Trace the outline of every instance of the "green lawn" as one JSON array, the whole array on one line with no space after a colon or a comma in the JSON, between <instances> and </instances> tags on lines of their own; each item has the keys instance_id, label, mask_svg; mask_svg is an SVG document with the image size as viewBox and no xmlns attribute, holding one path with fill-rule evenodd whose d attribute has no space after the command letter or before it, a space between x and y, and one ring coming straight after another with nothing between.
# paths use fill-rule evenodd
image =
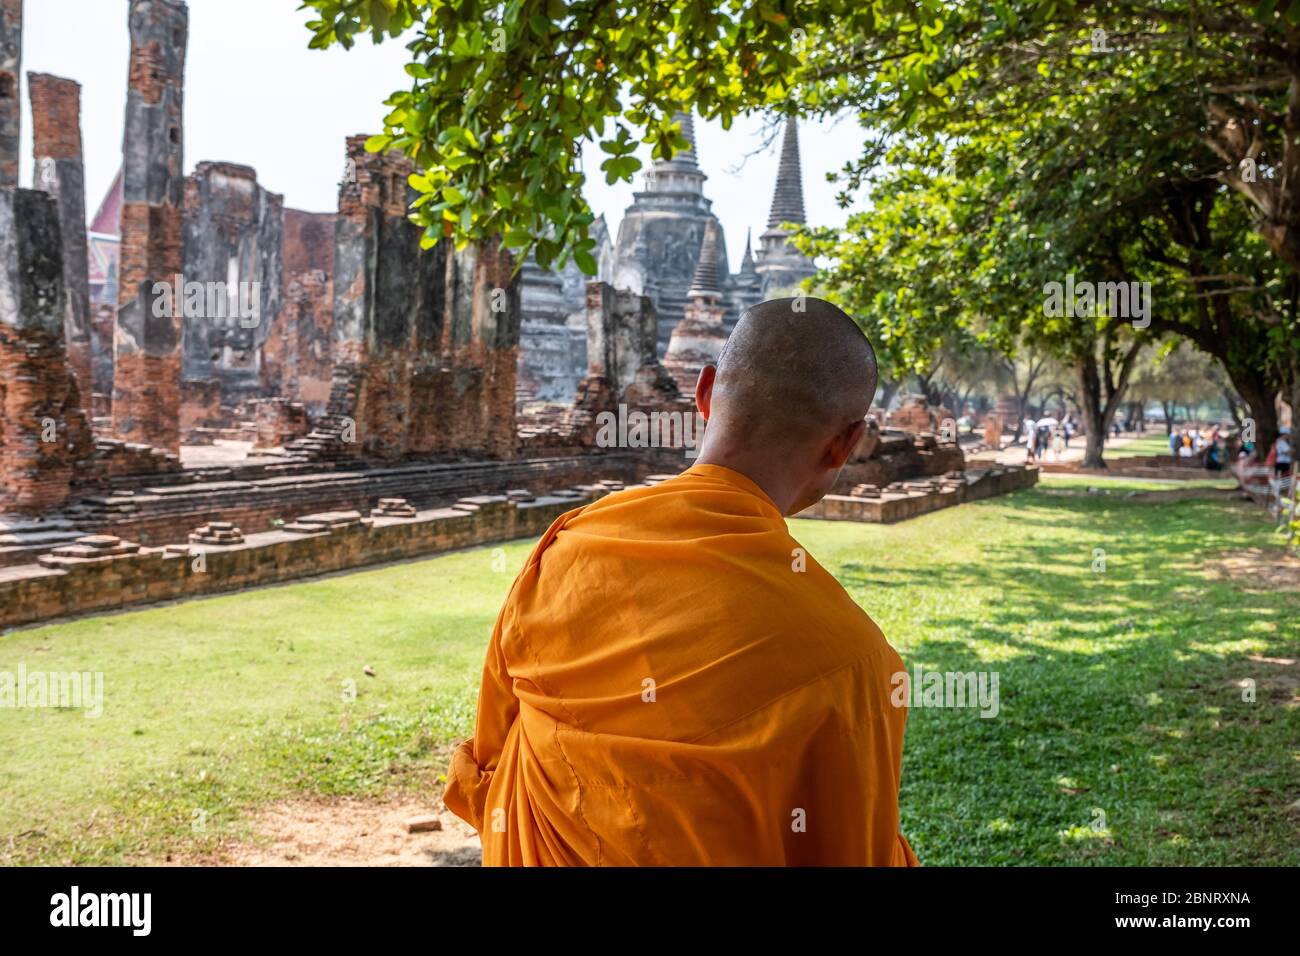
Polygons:
<instances>
[{"instance_id":1,"label":"green lawn","mask_svg":"<svg viewBox=\"0 0 1300 956\"><path fill-rule=\"evenodd\" d=\"M1169 439L1161 427L1158 431L1148 433L1133 441L1122 445L1117 444L1112 447L1108 444L1105 457L1110 458L1115 457L1165 455L1171 454L1169 446Z\"/></svg>"},{"instance_id":2,"label":"green lawn","mask_svg":"<svg viewBox=\"0 0 1300 956\"><path fill-rule=\"evenodd\" d=\"M1170 485L1053 477L1031 491L939 512L892 527L797 520L794 532L873 615L911 668L998 672L1001 713L985 720L973 710L916 709L909 716L902 797L903 829L927 864L1300 864L1300 817L1287 807L1300 799L1300 665L1275 662L1300 657L1300 591L1257 590L1204 575L1201 566L1218 553L1279 546L1258 514L1222 495L1163 503L1132 495ZM447 741L469 731L482 655L495 612L531 543L506 545L506 572L487 548L299 584L8 633L0 637L0 671L102 671L105 690L104 716L93 720L74 710L0 710L0 862L120 863L191 857L246 831L251 808L299 794L377 794L400 787L436 791ZM1238 681L1257 681L1257 702L1244 703ZM1097 548L1105 549L1105 572L1093 571Z\"/></svg>"}]
</instances>

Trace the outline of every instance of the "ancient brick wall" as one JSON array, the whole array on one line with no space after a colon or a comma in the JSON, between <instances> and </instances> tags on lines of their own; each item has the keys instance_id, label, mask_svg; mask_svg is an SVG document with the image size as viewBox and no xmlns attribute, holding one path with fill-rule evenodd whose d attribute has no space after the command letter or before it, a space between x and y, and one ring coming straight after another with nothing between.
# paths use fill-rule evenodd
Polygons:
<instances>
[{"instance_id":1,"label":"ancient brick wall","mask_svg":"<svg viewBox=\"0 0 1300 956\"><path fill-rule=\"evenodd\" d=\"M446 269L447 294L444 301L447 315L442 331L442 361L428 413L415 418L413 438L417 445L429 445L443 454L480 455L495 458L510 458L516 451L515 395L519 360L520 313L518 280L513 256L499 243L491 242L452 253Z\"/></svg>"},{"instance_id":2,"label":"ancient brick wall","mask_svg":"<svg viewBox=\"0 0 1300 956\"><path fill-rule=\"evenodd\" d=\"M600 280L587 283L586 305L588 372L580 382L571 407L557 420L538 420L528 415L520 416L519 427L521 453L528 454L554 453L561 449L590 449L598 446L598 417L604 412L617 413L620 405L644 413L667 412L683 417L696 415L693 400L680 391L671 374L657 358L657 323L653 304L649 298L626 290L617 290ZM666 451L656 448L635 449L638 458L661 470L659 462L681 456L682 450Z\"/></svg>"},{"instance_id":3,"label":"ancient brick wall","mask_svg":"<svg viewBox=\"0 0 1300 956\"><path fill-rule=\"evenodd\" d=\"M965 468L965 458L960 446L954 443L940 443L932 433L914 434L887 432L877 436L875 444L864 442L842 470L833 490L840 492L862 483L879 486L914 478L932 477L951 472L959 472Z\"/></svg>"},{"instance_id":4,"label":"ancient brick wall","mask_svg":"<svg viewBox=\"0 0 1300 956\"><path fill-rule=\"evenodd\" d=\"M282 397L301 402L313 418L325 414L332 382L333 283L335 216L285 209L283 217L283 293L279 319L270 328L263 349L263 395Z\"/></svg>"},{"instance_id":5,"label":"ancient brick wall","mask_svg":"<svg viewBox=\"0 0 1300 956\"><path fill-rule=\"evenodd\" d=\"M22 20L22 0L0 0L0 188L19 186L19 142L22 110L20 95Z\"/></svg>"},{"instance_id":6,"label":"ancient brick wall","mask_svg":"<svg viewBox=\"0 0 1300 956\"><path fill-rule=\"evenodd\" d=\"M181 366L181 319L175 303L158 303L157 283L171 284L183 270L183 76L188 27L187 8L176 0L130 0L129 19L131 44L125 128L119 300L114 340L113 429L118 437L178 452Z\"/></svg>"},{"instance_id":7,"label":"ancient brick wall","mask_svg":"<svg viewBox=\"0 0 1300 956\"><path fill-rule=\"evenodd\" d=\"M42 191L0 188L0 513L36 513L63 505L80 463L90 456L92 440L74 379L68 367L64 333L65 310L64 271L58 209L55 199Z\"/></svg>"},{"instance_id":8,"label":"ancient brick wall","mask_svg":"<svg viewBox=\"0 0 1300 956\"><path fill-rule=\"evenodd\" d=\"M111 430L113 375L113 340L117 311L115 305L99 304L93 308L90 317L91 336L90 365L92 384L90 406L92 419L108 419L108 426Z\"/></svg>"},{"instance_id":9,"label":"ancient brick wall","mask_svg":"<svg viewBox=\"0 0 1300 956\"><path fill-rule=\"evenodd\" d=\"M616 289L607 283L592 280L587 286L588 375L605 377L616 395L620 395L633 380L641 366L657 362L657 319L654 306L649 298L627 290Z\"/></svg>"},{"instance_id":10,"label":"ancient brick wall","mask_svg":"<svg viewBox=\"0 0 1300 956\"><path fill-rule=\"evenodd\" d=\"M331 347L332 313L332 284L328 274L321 270L308 270L295 273L286 282L280 315L270 332L263 348L263 395L278 396L302 402L312 415L318 417L325 413L331 389L333 366Z\"/></svg>"},{"instance_id":11,"label":"ancient brick wall","mask_svg":"<svg viewBox=\"0 0 1300 956\"><path fill-rule=\"evenodd\" d=\"M57 548L37 565L17 566L0 575L0 627L138 604L224 592L467 547L540 535L559 514L594 501L622 483L581 486L544 496L481 496L464 498L448 508L420 512L410 517L362 518L360 514L325 514L293 523L298 528L246 535L237 545L195 544L165 549L148 549L114 536L99 536Z\"/></svg>"},{"instance_id":12,"label":"ancient brick wall","mask_svg":"<svg viewBox=\"0 0 1300 956\"><path fill-rule=\"evenodd\" d=\"M493 242L454 253L446 242L420 250L421 230L406 218L415 192L408 186L411 162L400 153L371 154L364 151L365 136L347 140L351 174L341 185L334 249L333 372L326 417L308 439L292 447L315 457L360 457L392 461L421 456L510 458L516 451L514 412L519 332L519 296L513 256Z\"/></svg>"},{"instance_id":13,"label":"ancient brick wall","mask_svg":"<svg viewBox=\"0 0 1300 956\"><path fill-rule=\"evenodd\" d=\"M282 290L283 198L259 186L254 169L236 164L203 162L186 181L184 223L184 283L203 294L191 296L187 290L183 317L183 377L187 382L213 379L221 384L223 403L232 409L252 397L261 396L263 348L276 325L281 309Z\"/></svg>"},{"instance_id":14,"label":"ancient brick wall","mask_svg":"<svg viewBox=\"0 0 1300 956\"><path fill-rule=\"evenodd\" d=\"M333 273L335 213L312 213L286 208L283 212L283 270L286 277L305 272L319 270L329 275Z\"/></svg>"},{"instance_id":15,"label":"ancient brick wall","mask_svg":"<svg viewBox=\"0 0 1300 956\"><path fill-rule=\"evenodd\" d=\"M209 444L211 440L205 440L203 436L196 434L199 429L217 430L231 427L229 411L222 405L223 393L222 383L215 378L202 380L182 380L182 400L180 412L180 428L186 444Z\"/></svg>"},{"instance_id":16,"label":"ancient brick wall","mask_svg":"<svg viewBox=\"0 0 1300 956\"><path fill-rule=\"evenodd\" d=\"M941 478L917 479L880 485L872 484L855 486L850 494L829 494L796 517L883 523L902 521L936 510L1032 487L1038 481L1039 469L1035 467L1011 466L995 466L985 469L974 469L965 473L949 473Z\"/></svg>"},{"instance_id":17,"label":"ancient brick wall","mask_svg":"<svg viewBox=\"0 0 1300 956\"><path fill-rule=\"evenodd\" d=\"M916 433L933 431L938 425L934 420L934 415L923 395L914 395L906 397L893 412L889 413L886 419L888 425L910 432Z\"/></svg>"},{"instance_id":18,"label":"ancient brick wall","mask_svg":"<svg viewBox=\"0 0 1300 956\"><path fill-rule=\"evenodd\" d=\"M28 77L33 123L33 148L35 163L35 188L54 195L58 208L63 242L64 284L66 300L64 325L68 359L85 407L90 408L93 388L91 370L90 311L85 211L84 169L80 128L80 85L74 81L45 74L30 73Z\"/></svg>"},{"instance_id":19,"label":"ancient brick wall","mask_svg":"<svg viewBox=\"0 0 1300 956\"><path fill-rule=\"evenodd\" d=\"M163 474L167 462L149 464L148 471L129 471L132 461L99 462L85 481L74 486L75 502L64 511L81 531L113 533L151 546L178 541L191 529L205 522L225 520L236 522L246 533L273 529L275 523L309 511L365 509L383 498L402 497L423 508L448 504L471 490L494 494L515 488L542 489L583 482L595 474L628 481L645 472L641 460L616 452L600 454L572 454L503 461L416 462L380 467L358 467L346 462L324 466L301 462ZM0 567L8 563L0 553Z\"/></svg>"},{"instance_id":20,"label":"ancient brick wall","mask_svg":"<svg viewBox=\"0 0 1300 956\"><path fill-rule=\"evenodd\" d=\"M256 434L255 448L282 447L291 440L305 436L310 430L309 416L303 404L286 398L265 398L252 401Z\"/></svg>"}]
</instances>

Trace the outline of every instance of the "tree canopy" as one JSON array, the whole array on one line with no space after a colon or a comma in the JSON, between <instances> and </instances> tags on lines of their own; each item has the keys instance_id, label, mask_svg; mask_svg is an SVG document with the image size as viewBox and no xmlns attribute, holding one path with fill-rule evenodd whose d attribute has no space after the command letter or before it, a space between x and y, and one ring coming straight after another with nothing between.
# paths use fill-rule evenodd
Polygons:
<instances>
[{"instance_id":1,"label":"tree canopy","mask_svg":"<svg viewBox=\"0 0 1300 956\"><path fill-rule=\"evenodd\" d=\"M591 211L582 197L582 150L601 149L606 179L630 181L641 165L634 153L643 142L660 158L685 145L673 116L687 109L724 124L749 112L855 115L862 130L862 155L842 171L843 201L865 192L844 230L807 229L798 241L831 265L816 282L857 317L879 343L886 369L928 375L937 353L1032 345L1077 368L1084 405L1092 395L1099 425L1117 406L1136 357L1147 341L1177 335L1218 360L1259 421L1264 444L1276 429L1272 396L1300 394L1300 0L1141 0L960 2L875 0L724 0L720 2L609 0L309 0L313 46L406 36L411 87L392 94L384 129L369 146L407 151L423 171L411 181L420 194L414 213L430 244L447 237L458 243L494 236L545 266L572 256L592 274ZM1149 315L1116 315L1092 302L1058 315L1044 305L1044 289L1067 279L1150 288Z\"/></svg>"}]
</instances>

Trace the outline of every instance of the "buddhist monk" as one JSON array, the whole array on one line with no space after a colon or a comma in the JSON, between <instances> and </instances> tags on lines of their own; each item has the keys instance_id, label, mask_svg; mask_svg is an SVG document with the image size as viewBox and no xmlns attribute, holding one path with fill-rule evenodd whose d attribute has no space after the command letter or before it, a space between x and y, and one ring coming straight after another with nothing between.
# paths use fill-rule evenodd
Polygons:
<instances>
[{"instance_id":1,"label":"buddhist monk","mask_svg":"<svg viewBox=\"0 0 1300 956\"><path fill-rule=\"evenodd\" d=\"M904 665L868 615L792 536L784 519L815 503L828 491L863 435L877 377L874 351L854 321L827 301L803 297L763 302L743 315L716 362L700 374L695 401L708 423L696 463L671 481L621 491L559 517L534 548L497 618L484 667L474 736L455 749L447 775L446 806L480 831L484 865L917 865L899 826L898 795L906 710L891 703L891 679Z\"/></svg>"}]
</instances>

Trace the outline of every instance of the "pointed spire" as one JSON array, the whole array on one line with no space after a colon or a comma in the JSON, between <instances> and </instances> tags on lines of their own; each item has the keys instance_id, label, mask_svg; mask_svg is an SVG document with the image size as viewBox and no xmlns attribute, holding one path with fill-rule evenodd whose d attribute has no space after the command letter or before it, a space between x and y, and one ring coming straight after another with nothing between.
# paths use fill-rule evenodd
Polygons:
<instances>
[{"instance_id":1,"label":"pointed spire","mask_svg":"<svg viewBox=\"0 0 1300 956\"><path fill-rule=\"evenodd\" d=\"M689 112L676 112L673 119L678 123L682 136L687 140L688 146L675 152L671 160L657 160L655 165L688 166L694 168L698 167L698 159L693 114Z\"/></svg>"},{"instance_id":2,"label":"pointed spire","mask_svg":"<svg viewBox=\"0 0 1300 956\"><path fill-rule=\"evenodd\" d=\"M719 276L719 246L720 240L716 220L710 218L706 223L705 231L701 246L700 257L687 296L692 299L699 298L711 298L716 299L721 297L721 284Z\"/></svg>"},{"instance_id":3,"label":"pointed spire","mask_svg":"<svg viewBox=\"0 0 1300 956\"><path fill-rule=\"evenodd\" d=\"M746 244L740 270L741 274L756 273L756 267L752 251L752 227L747 232Z\"/></svg>"},{"instance_id":4,"label":"pointed spire","mask_svg":"<svg viewBox=\"0 0 1300 956\"><path fill-rule=\"evenodd\" d=\"M786 120L781 154L768 224L768 228L777 228L784 222L805 223L805 219L798 140L797 123L795 116L789 115Z\"/></svg>"},{"instance_id":5,"label":"pointed spire","mask_svg":"<svg viewBox=\"0 0 1300 956\"><path fill-rule=\"evenodd\" d=\"M698 158L693 116L691 112L683 113L679 112L675 114L675 119L679 122L682 134L689 144L688 148L675 154L674 159L684 162L688 162L694 165L698 165Z\"/></svg>"},{"instance_id":6,"label":"pointed spire","mask_svg":"<svg viewBox=\"0 0 1300 956\"><path fill-rule=\"evenodd\" d=\"M707 178L698 165L692 114L679 112L673 115L688 146L674 153L670 160L656 159L645 172L645 191L653 193L692 194L702 197L703 183Z\"/></svg>"}]
</instances>

